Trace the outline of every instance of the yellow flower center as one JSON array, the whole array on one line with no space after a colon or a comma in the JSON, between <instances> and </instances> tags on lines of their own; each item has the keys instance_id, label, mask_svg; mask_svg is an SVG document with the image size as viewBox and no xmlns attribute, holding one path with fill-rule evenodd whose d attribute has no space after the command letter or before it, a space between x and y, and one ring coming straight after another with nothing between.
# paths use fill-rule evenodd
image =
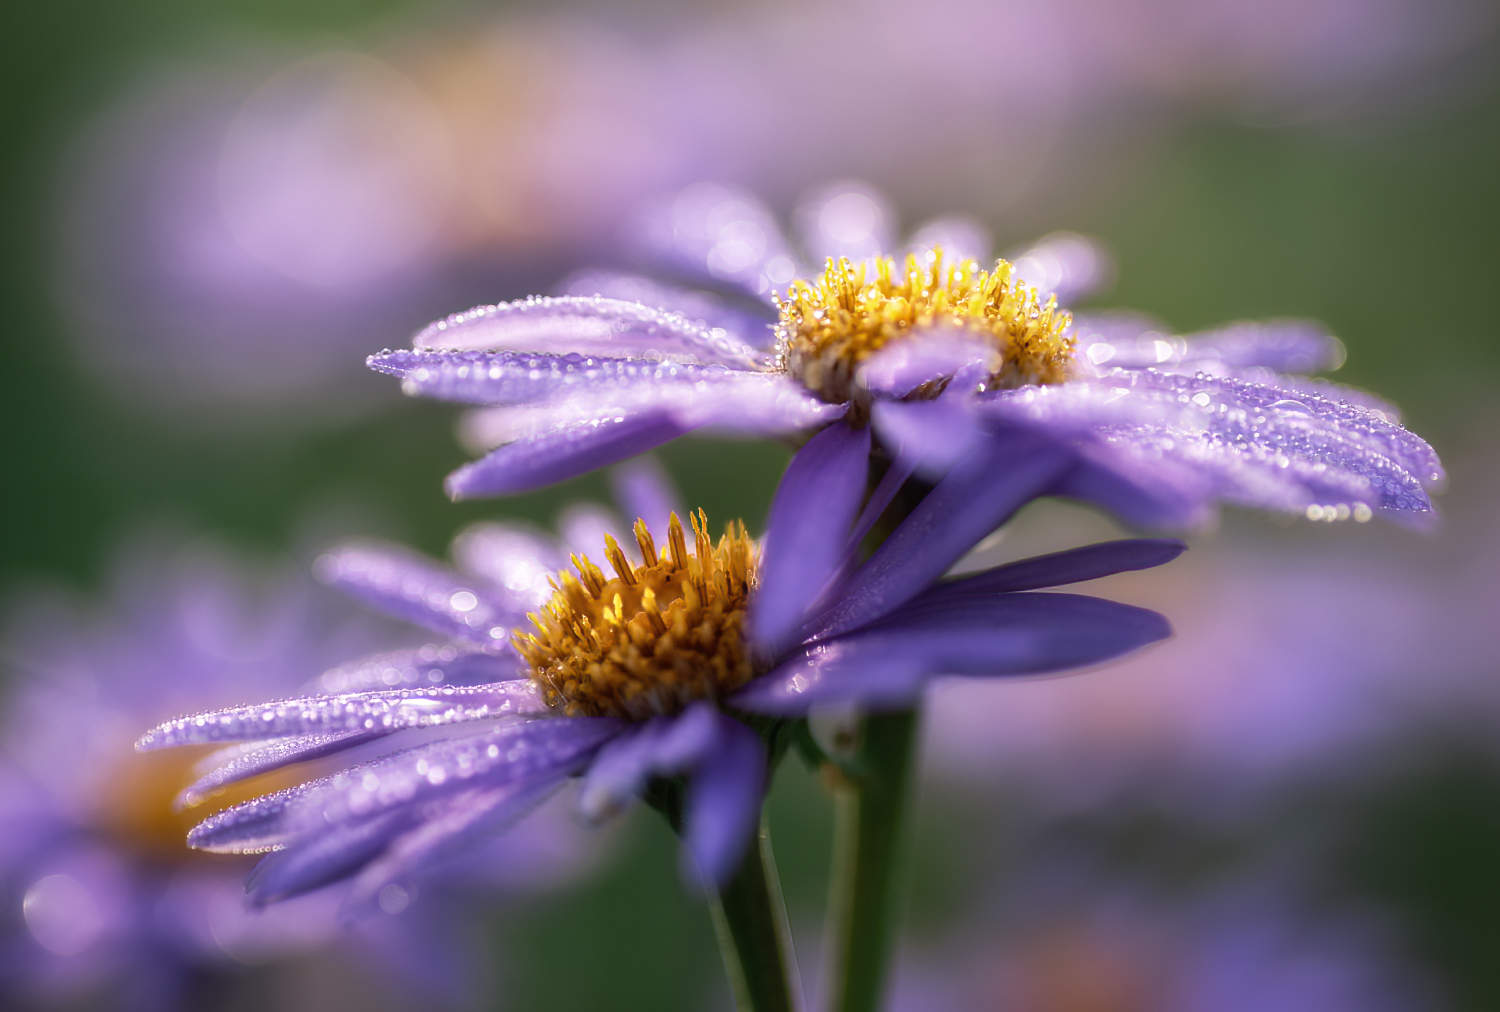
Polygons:
<instances>
[{"instance_id":1,"label":"yellow flower center","mask_svg":"<svg viewBox=\"0 0 1500 1012\"><path fill-rule=\"evenodd\" d=\"M755 673L743 631L748 600L756 582L757 547L741 523L733 523L715 545L707 536L707 517L701 510L690 517L697 553L689 555L681 522L674 513L669 520L669 544L659 552L644 522L638 520L633 531L646 564L634 567L614 539L606 535L606 556L616 576L609 578L585 556L572 556L578 576L564 570L553 583L555 594L540 614L530 614L536 633L515 632L513 643L532 669L531 676L549 706L565 715L612 716L634 721L677 712L696 699L718 699L749 681Z\"/></svg>"},{"instance_id":2,"label":"yellow flower center","mask_svg":"<svg viewBox=\"0 0 1500 1012\"><path fill-rule=\"evenodd\" d=\"M875 278L867 281L867 265L829 259L822 274L811 282L796 280L777 302L780 315L776 330L780 367L825 401L842 404L853 395L853 378L859 366L886 344L934 327L955 329L980 338L995 350L984 389L1060 383L1068 378L1075 341L1068 331L1072 315L1057 308L1055 295L1043 299L1039 291L1016 276L1012 264L999 259L992 271L981 270L974 260L945 263L941 248L923 256L907 255L901 274L893 257L880 257L874 262Z\"/></svg>"}]
</instances>

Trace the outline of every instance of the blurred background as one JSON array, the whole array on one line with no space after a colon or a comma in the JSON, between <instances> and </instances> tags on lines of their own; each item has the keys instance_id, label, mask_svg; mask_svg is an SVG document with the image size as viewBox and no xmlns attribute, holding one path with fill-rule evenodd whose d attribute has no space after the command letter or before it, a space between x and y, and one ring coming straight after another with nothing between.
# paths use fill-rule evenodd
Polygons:
<instances>
[{"instance_id":1,"label":"blurred background","mask_svg":"<svg viewBox=\"0 0 1500 1012\"><path fill-rule=\"evenodd\" d=\"M0 292L11 389L4 398L6 738L0 800L0 1004L15 1008L728 1009L707 911L679 889L666 830L639 811L599 838L548 811L531 839L412 895L381 894L382 919L349 932L324 907L247 924L234 896L243 868L162 849L182 828L126 816L153 798L163 814L182 771L125 768L134 731L180 711L289 691L344 656L397 643L395 633L324 598L306 574L320 546L351 533L396 538L439 556L459 529L491 517L551 524L570 502L607 497L604 475L513 500L449 504L440 480L464 459L452 407L406 400L362 360L447 312L551 289L578 268L629 263L628 224L645 203L704 179L749 188L789 220L804 195L833 180L861 179L890 197L896 233L943 214L973 214L1002 252L1059 229L1097 237L1113 258L1114 284L1091 304L1147 312L1182 333L1245 317L1314 316L1343 337L1349 362L1334 378L1387 396L1442 454L1450 475L1439 533L1230 514L1170 568L1103 581L1097 592L1164 610L1178 638L1112 669L1030 684L940 686L931 701L908 919L892 1008L1085 1012L1500 1008L1500 539L1491 495L1500 494L1500 7L1490 0L729 0L471 4L441 0L59 0L0 12ZM819 778L788 760L771 812L805 977L814 982L831 819ZM758 526L788 451L768 445L684 440L659 455L690 504ZM1119 534L1105 518L1067 504L1039 503L982 554L995 561Z\"/></svg>"}]
</instances>

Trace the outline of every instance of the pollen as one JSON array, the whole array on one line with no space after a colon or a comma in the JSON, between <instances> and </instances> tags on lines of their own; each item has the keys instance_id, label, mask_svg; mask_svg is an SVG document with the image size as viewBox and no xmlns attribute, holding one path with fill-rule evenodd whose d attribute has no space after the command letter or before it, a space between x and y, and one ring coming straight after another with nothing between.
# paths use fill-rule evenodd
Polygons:
<instances>
[{"instance_id":1,"label":"pollen","mask_svg":"<svg viewBox=\"0 0 1500 1012\"><path fill-rule=\"evenodd\" d=\"M982 270L974 260L945 261L941 248L921 256L909 254L902 269L890 256L857 265L845 258L827 261L824 272L811 281L796 281L776 300L780 315L776 330L779 366L826 402L845 403L854 393L854 376L861 363L889 343L934 327L961 330L992 346L993 352L983 390L1061 383L1069 377L1075 341L1069 332L1072 314L1058 309L1054 295L1043 298L1040 292L1017 276L1011 263L999 259L992 270Z\"/></svg>"},{"instance_id":2,"label":"pollen","mask_svg":"<svg viewBox=\"0 0 1500 1012\"><path fill-rule=\"evenodd\" d=\"M696 699L719 699L749 681L755 673L744 633L746 611L756 580L757 549L742 523L732 523L715 544L708 535L705 513L689 514L696 549L690 555L681 522L675 513L669 519L668 544L658 551L644 521L637 520L633 531L645 563L635 567L612 537L605 536L605 557L615 575L608 576L585 556L572 556L577 575L565 570L552 581L554 595L541 612L528 615L536 632L516 631L512 641L531 669L531 676L549 707L568 716L612 716L634 721L677 712Z\"/></svg>"}]
</instances>

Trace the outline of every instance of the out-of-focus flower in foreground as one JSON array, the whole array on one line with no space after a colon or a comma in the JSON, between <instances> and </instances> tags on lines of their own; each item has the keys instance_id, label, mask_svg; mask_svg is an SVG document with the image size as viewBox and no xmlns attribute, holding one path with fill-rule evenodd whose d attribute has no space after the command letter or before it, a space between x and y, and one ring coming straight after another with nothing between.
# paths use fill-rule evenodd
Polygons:
<instances>
[{"instance_id":1,"label":"out-of-focus flower in foreground","mask_svg":"<svg viewBox=\"0 0 1500 1012\"><path fill-rule=\"evenodd\" d=\"M1116 316L1078 323L1004 259L989 268L945 252L941 234L962 234L953 221L919 239L903 262L882 255L891 217L868 187L832 186L801 210L804 251L826 255L822 271L809 276L770 215L752 197L719 188L689 190L640 229L656 263L739 293L741 310L716 311L703 294L650 286L651 305L630 296L645 289L639 279L594 276L597 294L542 297L475 309L435 323L416 335L412 349L372 355L371 367L398 376L409 394L491 406L481 427L498 448L449 476L448 491L456 497L524 492L630 456L692 431L788 437L831 428L873 429L893 480L918 473L933 481L975 455L994 458L968 491L982 498L1021 469L1033 471L1031 495L1066 495L1097 502L1132 522L1150 525L1193 523L1218 500L1326 519L1431 518L1428 489L1444 477L1432 448L1400 425L1394 409L1354 390L1292 374L1334 367L1343 360L1340 343L1314 325L1297 322L1235 325L1188 339L1166 335L1142 319ZM1078 287L1065 259L1042 248L1018 257L1055 287Z\"/></svg>"},{"instance_id":2,"label":"out-of-focus flower in foreground","mask_svg":"<svg viewBox=\"0 0 1500 1012\"><path fill-rule=\"evenodd\" d=\"M376 899L382 914L345 931L337 893L312 896L271 911L247 910L244 895L245 860L190 851L186 834L204 816L259 792L296 781L280 774L218 789L183 790L202 775L203 750L140 756L129 748L141 725L187 708L227 704L254 695L293 691L336 659L389 637L372 622L285 566L257 572L216 548L166 549L156 545L131 558L118 573L108 612L95 617L60 599L37 595L11 616L7 647L18 677L11 694L0 774L0 895L7 907L0 931L0 1002L49 1007L85 999L131 1010L173 1008L192 989L233 983L238 970L336 944L347 957L439 1007L460 1006L473 991L477 970L461 941L462 905L479 887L487 896L525 892L588 866L581 839L551 815L477 856L476 864L394 883ZM461 874L463 890L445 892L443 875Z\"/></svg>"},{"instance_id":3,"label":"out-of-focus flower in foreground","mask_svg":"<svg viewBox=\"0 0 1500 1012\"><path fill-rule=\"evenodd\" d=\"M339 652L353 648L368 635L314 602L311 582L281 570L257 579L219 552L196 551L136 558L118 572L110 614L95 618L60 599L36 596L11 617L8 647L17 677L11 692L0 781L6 796L0 846L0 883L7 908L0 940L4 994L20 1004L105 996L120 1007L170 1008L196 975L211 975L327 943L337 927L334 907L316 898L266 917L243 910L240 863L196 854L185 847L185 832L205 811L174 811L173 800L200 754L153 757L132 755L133 724L186 706L228 702L248 692L286 691Z\"/></svg>"},{"instance_id":4,"label":"out-of-focus flower in foreground","mask_svg":"<svg viewBox=\"0 0 1500 1012\"><path fill-rule=\"evenodd\" d=\"M860 538L849 534L863 497L869 432L838 427L815 438L781 486L764 548L734 524L715 542L702 512L692 517L691 540L673 512L661 548L643 520L635 524L632 555L606 535L607 572L575 553L572 571L557 572L566 550L536 533L492 524L472 530L455 542L461 573L388 545L355 544L322 557L320 575L380 609L452 638L450 643L348 664L323 676L323 694L178 718L146 734L139 748L234 742L205 782L217 786L306 757L375 743L379 752L340 773L243 804L212 817L192 831L193 845L218 852L273 852L252 876L252 894L266 902L355 874L355 897L374 897L388 882L462 841L507 827L573 776L583 777L581 808L592 819L612 814L643 791L683 829L685 873L714 886L733 874L757 823L768 766L788 744L788 722L818 704L909 707L934 674L1016 675L1097 663L1165 637L1167 624L1155 613L1083 596L1029 591L1163 563L1182 551L1178 541L1115 541L934 584L926 560L889 569L876 585L844 573ZM843 530L835 552L822 550L831 523ZM860 454L843 452L848 440L864 441ZM530 611L531 630L510 633ZM778 635L762 635L767 612ZM816 487L817 510L804 498ZM779 588L787 601L767 600Z\"/></svg>"}]
</instances>

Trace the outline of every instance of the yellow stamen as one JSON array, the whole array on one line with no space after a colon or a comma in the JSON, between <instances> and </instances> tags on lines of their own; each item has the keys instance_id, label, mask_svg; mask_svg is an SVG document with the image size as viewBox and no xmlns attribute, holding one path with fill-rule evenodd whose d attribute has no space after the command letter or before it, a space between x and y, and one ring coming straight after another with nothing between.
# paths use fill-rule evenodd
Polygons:
<instances>
[{"instance_id":1,"label":"yellow stamen","mask_svg":"<svg viewBox=\"0 0 1500 1012\"><path fill-rule=\"evenodd\" d=\"M885 256L874 261L875 277L867 281L867 265L829 259L822 274L811 282L796 280L777 302L780 314L777 332L780 367L825 401L841 404L853 395L853 377L860 364L889 342L931 327L957 328L992 345L995 353L984 389L1060 383L1068 378L1074 346L1070 314L1058 309L1054 295L1043 299L1039 291L1015 276L1011 263L1001 259L987 272L971 259L945 263L940 248L923 258L910 253L900 274L895 259Z\"/></svg>"},{"instance_id":2,"label":"yellow stamen","mask_svg":"<svg viewBox=\"0 0 1500 1012\"><path fill-rule=\"evenodd\" d=\"M743 631L748 599L756 583L756 547L742 523L733 523L715 544L708 535L705 513L689 514L697 553L689 556L683 526L675 513L669 519L668 546L659 552L642 520L633 529L646 563L633 568L613 538L606 536L606 555L617 575L609 580L584 556L573 556L577 577L564 570L553 583L555 594L539 614L529 615L536 632L517 631L511 640L531 668L531 676L549 706L567 715L612 716L635 720L678 711L696 699L719 698L749 681L755 674Z\"/></svg>"}]
</instances>

